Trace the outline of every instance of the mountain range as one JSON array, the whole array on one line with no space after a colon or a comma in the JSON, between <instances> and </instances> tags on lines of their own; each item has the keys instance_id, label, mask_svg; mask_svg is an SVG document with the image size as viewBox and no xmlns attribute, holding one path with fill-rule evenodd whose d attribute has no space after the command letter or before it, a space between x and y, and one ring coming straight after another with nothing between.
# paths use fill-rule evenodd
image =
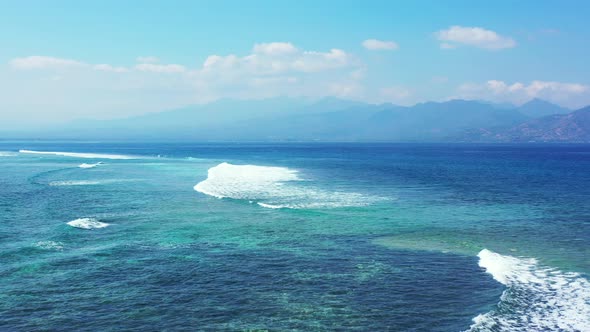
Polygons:
<instances>
[{"instance_id":1,"label":"mountain range","mask_svg":"<svg viewBox=\"0 0 590 332\"><path fill-rule=\"evenodd\" d=\"M55 128L49 128L31 133L3 133L4 137L67 139L131 140L196 141L396 141L401 142L416 141L439 142L590 142L590 107L572 111L542 100L536 99L519 106L464 100L420 103L412 106L401 106L390 104L378 105L332 98L326 98L318 100L282 97L263 100L221 100L211 103L124 119L103 121L93 120L80 120Z\"/></svg>"},{"instance_id":2,"label":"mountain range","mask_svg":"<svg viewBox=\"0 0 590 332\"><path fill-rule=\"evenodd\" d=\"M490 130L483 128L468 131L462 136L462 140L471 142L476 141L509 142L590 142L590 106L565 114L555 114L529 120L514 126L503 128L496 128L496 130Z\"/></svg>"}]
</instances>

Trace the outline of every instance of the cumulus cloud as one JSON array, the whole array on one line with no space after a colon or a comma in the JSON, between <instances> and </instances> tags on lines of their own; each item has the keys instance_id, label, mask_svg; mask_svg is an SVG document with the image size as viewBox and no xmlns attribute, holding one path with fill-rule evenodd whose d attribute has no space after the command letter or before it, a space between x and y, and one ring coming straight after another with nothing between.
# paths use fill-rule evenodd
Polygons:
<instances>
[{"instance_id":1,"label":"cumulus cloud","mask_svg":"<svg viewBox=\"0 0 590 332\"><path fill-rule=\"evenodd\" d=\"M339 49L332 49L328 52L319 52L311 51L305 52L297 59L293 63L293 69L306 72L315 72L345 67L352 65L353 59L349 54Z\"/></svg>"},{"instance_id":2,"label":"cumulus cloud","mask_svg":"<svg viewBox=\"0 0 590 332\"><path fill-rule=\"evenodd\" d=\"M315 73L337 69L358 67L359 62L350 54L340 49L333 48L326 52L318 51L308 51L300 50L291 43L281 42L255 44L251 53L244 56L230 55L209 55L201 66L191 69L179 64L162 64L158 58L150 56L137 57L137 64L131 67L116 66L111 64L90 64L77 60L56 58L45 56L32 56L13 59L10 63L13 68L24 70L42 69L46 68L61 69L68 67L77 67L90 68L97 71L120 73L135 71L141 72L189 74L194 77L206 75L210 76L216 74L234 76L278 75L286 73Z\"/></svg>"},{"instance_id":3,"label":"cumulus cloud","mask_svg":"<svg viewBox=\"0 0 590 332\"><path fill-rule=\"evenodd\" d=\"M363 47L369 50L395 50L399 48L398 44L396 42L392 41L385 41L374 39L368 39L364 41L363 40L362 45Z\"/></svg>"},{"instance_id":4,"label":"cumulus cloud","mask_svg":"<svg viewBox=\"0 0 590 332\"><path fill-rule=\"evenodd\" d=\"M122 73L127 72L130 70L124 67L118 67L107 64L96 64L98 65L94 65L93 68L95 70L109 72Z\"/></svg>"},{"instance_id":5,"label":"cumulus cloud","mask_svg":"<svg viewBox=\"0 0 590 332\"><path fill-rule=\"evenodd\" d=\"M552 81L544 81L536 80L527 84L520 82L515 82L511 84L498 80L490 80L482 84L468 83L459 86L458 90L460 97L482 99L505 102L522 103L534 98L538 98L546 100L566 106L574 108L584 106L590 103L590 86L577 83L568 83Z\"/></svg>"},{"instance_id":6,"label":"cumulus cloud","mask_svg":"<svg viewBox=\"0 0 590 332\"><path fill-rule=\"evenodd\" d=\"M138 57L137 60L141 62L134 67L130 68L103 63L101 64L91 64L77 60L44 56L27 56L29 57L16 58L10 61L11 68L21 70L31 70L48 69L59 70L71 68L86 69L90 69L98 71L117 73L125 73L134 70L143 72L166 73L182 73L188 71L184 66L176 64L157 64L158 59L154 57Z\"/></svg>"},{"instance_id":7,"label":"cumulus cloud","mask_svg":"<svg viewBox=\"0 0 590 332\"><path fill-rule=\"evenodd\" d=\"M60 58L53 57L47 56L27 56L29 57L16 58L11 61L10 64L13 68L24 70L42 69L55 68L76 67L85 66L84 63L76 60Z\"/></svg>"},{"instance_id":8,"label":"cumulus cloud","mask_svg":"<svg viewBox=\"0 0 590 332\"><path fill-rule=\"evenodd\" d=\"M357 81L361 79L363 64L349 53L335 48L328 51L310 51L300 49L289 43L276 43L256 44L253 48L251 53L244 55L211 55L205 59L201 67L191 71L190 76L198 85L203 93L219 97L246 98L261 98L284 95L291 96L357 96L361 90Z\"/></svg>"},{"instance_id":9,"label":"cumulus cloud","mask_svg":"<svg viewBox=\"0 0 590 332\"><path fill-rule=\"evenodd\" d=\"M485 49L496 50L508 48L512 48L516 46L516 41L509 37L502 36L492 30L488 30L480 27L472 27L452 26L445 30L441 30L435 33L436 38L441 42L440 47L443 49L451 49L456 47L461 44Z\"/></svg>"},{"instance_id":10,"label":"cumulus cloud","mask_svg":"<svg viewBox=\"0 0 590 332\"><path fill-rule=\"evenodd\" d=\"M232 54L227 56L213 55L209 56L203 63L202 70L208 73L215 72L220 72L224 74L266 75L286 73L287 72L298 72L311 73L352 66L355 61L351 55L339 49L332 49L328 52L306 51L301 51L295 48L287 50L287 47L268 46L267 44L263 47L258 44L254 53L241 57ZM273 44L285 44L283 43L270 43Z\"/></svg>"},{"instance_id":11,"label":"cumulus cloud","mask_svg":"<svg viewBox=\"0 0 590 332\"><path fill-rule=\"evenodd\" d=\"M39 56L16 58L9 63L14 70L10 71L12 85L10 94L5 89L2 97L20 96L11 102L21 110L36 110L41 104L45 110L56 110L51 119L57 119L60 113L63 119L81 117L108 118L114 116L128 116L184 106L189 104L207 102L221 98L255 99L282 96L302 96L315 97L334 96L361 98L364 92L361 82L365 72L365 65L350 53L337 48L325 50L303 50L288 42L256 43L247 54L209 55L201 64L187 65L167 63L156 58L144 56L133 59L131 64L124 66L104 62L92 63L79 60ZM11 104L4 99L4 105ZM29 71L25 76L23 70Z\"/></svg>"},{"instance_id":12,"label":"cumulus cloud","mask_svg":"<svg viewBox=\"0 0 590 332\"><path fill-rule=\"evenodd\" d=\"M277 55L292 54L298 52L297 48L293 44L286 42L274 42L270 43L265 43L255 44L253 51L254 53L270 55Z\"/></svg>"}]
</instances>

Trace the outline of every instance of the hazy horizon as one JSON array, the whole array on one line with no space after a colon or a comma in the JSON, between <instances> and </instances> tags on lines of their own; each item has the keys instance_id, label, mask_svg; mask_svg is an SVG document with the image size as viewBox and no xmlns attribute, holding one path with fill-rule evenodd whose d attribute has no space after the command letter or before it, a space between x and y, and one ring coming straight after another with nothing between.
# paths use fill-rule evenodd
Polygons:
<instances>
[{"instance_id":1,"label":"hazy horizon","mask_svg":"<svg viewBox=\"0 0 590 332\"><path fill-rule=\"evenodd\" d=\"M387 103L408 106L423 102L467 99L519 105L537 98L574 110L590 104L590 74L585 58L590 48L586 42L590 34L584 13L589 4L577 2L549 3L504 1L475 5L465 1L454 1L451 5L432 1L397 3L374 1L362 6L352 3L338 4L329 1L318 3L306 1L279 5L269 1L257 1L246 7L234 2L205 3L180 1L172 5L150 2L140 4L112 2L91 3L59 2L52 3L7 1L3 4L0 25L0 40L4 46L0 52L0 121L5 129L22 129L83 119L106 119L125 118L201 104L223 99L256 100L278 97L313 98L333 97L373 104Z\"/></svg>"}]
</instances>

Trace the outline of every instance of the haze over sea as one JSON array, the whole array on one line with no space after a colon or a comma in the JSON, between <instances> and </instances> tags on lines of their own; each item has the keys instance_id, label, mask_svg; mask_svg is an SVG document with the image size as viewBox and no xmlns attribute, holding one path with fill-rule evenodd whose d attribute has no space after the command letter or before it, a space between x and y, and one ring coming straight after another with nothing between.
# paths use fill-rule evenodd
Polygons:
<instances>
[{"instance_id":1,"label":"haze over sea","mask_svg":"<svg viewBox=\"0 0 590 332\"><path fill-rule=\"evenodd\" d=\"M0 331L59 330L96 331L127 330L221 330L494 331L590 331L590 216L587 203L590 196L590 144L484 145L473 144L237 143L93 143L6 141L0 146Z\"/></svg>"}]
</instances>

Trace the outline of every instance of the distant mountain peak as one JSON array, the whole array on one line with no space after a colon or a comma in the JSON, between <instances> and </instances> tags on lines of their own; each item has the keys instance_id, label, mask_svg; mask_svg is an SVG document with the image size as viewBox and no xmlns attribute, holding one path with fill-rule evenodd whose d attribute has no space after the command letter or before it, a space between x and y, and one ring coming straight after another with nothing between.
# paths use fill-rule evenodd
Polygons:
<instances>
[{"instance_id":1,"label":"distant mountain peak","mask_svg":"<svg viewBox=\"0 0 590 332\"><path fill-rule=\"evenodd\" d=\"M535 118L556 114L565 114L571 112L571 110L562 107L545 100L538 98L534 98L529 101L523 104L517 108L518 111L527 116Z\"/></svg>"},{"instance_id":2,"label":"distant mountain peak","mask_svg":"<svg viewBox=\"0 0 590 332\"><path fill-rule=\"evenodd\" d=\"M551 105L559 107L559 106L552 103L543 99L537 98L533 98L526 102L521 105L520 107L527 105Z\"/></svg>"},{"instance_id":3,"label":"distant mountain peak","mask_svg":"<svg viewBox=\"0 0 590 332\"><path fill-rule=\"evenodd\" d=\"M553 114L542 117L534 118L510 128L499 128L495 130L486 131L482 130L469 130L463 140L501 141L502 142L590 142L590 106L565 114Z\"/></svg>"},{"instance_id":4,"label":"distant mountain peak","mask_svg":"<svg viewBox=\"0 0 590 332\"><path fill-rule=\"evenodd\" d=\"M129 118L104 121L81 121L47 132L46 137L102 139L106 137L114 139L211 140L314 140L319 139L329 141L434 141L459 139L465 141L576 141L590 141L590 107L573 112L542 100L532 100L518 108L502 109L490 102L460 99L421 103L411 106L398 106L391 104L371 104L332 97L323 98L279 97L257 100L221 99L212 103L188 106L183 108ZM544 112L550 115L543 117L537 115ZM555 114L563 111L569 114ZM533 116L526 116L527 112Z\"/></svg>"}]
</instances>

